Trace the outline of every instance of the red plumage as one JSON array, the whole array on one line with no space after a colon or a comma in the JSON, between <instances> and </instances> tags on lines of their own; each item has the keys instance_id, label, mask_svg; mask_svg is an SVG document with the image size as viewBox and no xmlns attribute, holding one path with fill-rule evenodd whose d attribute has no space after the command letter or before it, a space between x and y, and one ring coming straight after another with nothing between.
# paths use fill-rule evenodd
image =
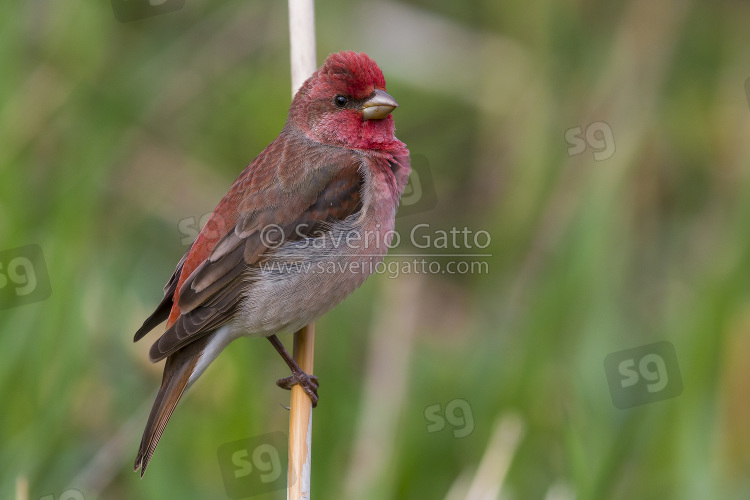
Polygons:
<instances>
[{"instance_id":1,"label":"red plumage","mask_svg":"<svg viewBox=\"0 0 750 500\"><path fill-rule=\"evenodd\" d=\"M299 382L316 404L317 400L317 379L301 371L279 344L276 334L298 329L328 311L362 283L386 253L387 234L393 230L396 207L410 172L408 150L394 135L394 123L390 112L398 105L385 91L385 80L377 64L365 54L347 51L330 55L321 68L306 81L291 102L287 122L278 137L243 170L224 197L167 284L164 299L135 335L136 342L166 318L168 328L151 347L150 358L155 362L166 358L163 380L145 430L134 467L144 473L160 437L181 395L228 343L241 336L268 337L291 368L293 376L278 383L286 389ZM304 271L267 271L263 263L316 264L327 261L358 265L358 271L321 275ZM379 246L353 249L333 248L328 239L355 231L363 234L376 233ZM275 246L262 237L268 227L277 227L281 238Z\"/></svg>"}]
</instances>

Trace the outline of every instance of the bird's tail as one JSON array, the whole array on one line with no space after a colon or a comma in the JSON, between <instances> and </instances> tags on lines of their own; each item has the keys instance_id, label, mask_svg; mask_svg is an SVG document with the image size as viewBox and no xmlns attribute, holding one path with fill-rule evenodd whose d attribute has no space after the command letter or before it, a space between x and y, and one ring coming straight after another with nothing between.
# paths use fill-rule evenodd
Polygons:
<instances>
[{"instance_id":1,"label":"bird's tail","mask_svg":"<svg viewBox=\"0 0 750 500\"><path fill-rule=\"evenodd\" d=\"M142 478L160 438L176 406L187 387L191 376L194 371L206 342L202 339L191 344L169 356L166 361L161 385L149 416L135 461L134 466L135 471L141 470L140 474Z\"/></svg>"}]
</instances>

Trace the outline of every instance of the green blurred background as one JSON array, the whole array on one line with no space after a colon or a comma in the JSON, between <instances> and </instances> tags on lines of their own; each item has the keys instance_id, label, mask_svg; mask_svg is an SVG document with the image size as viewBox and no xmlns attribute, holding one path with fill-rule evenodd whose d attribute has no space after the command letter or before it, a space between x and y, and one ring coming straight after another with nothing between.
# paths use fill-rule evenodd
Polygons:
<instances>
[{"instance_id":1,"label":"green blurred background","mask_svg":"<svg viewBox=\"0 0 750 500\"><path fill-rule=\"evenodd\" d=\"M416 249L405 240L387 261L405 261L398 253L429 252L429 262L485 262L487 273L377 275L317 324L315 372L321 378L321 403L313 414L313 499L663 499L750 498L750 281L750 148L746 80L750 75L750 3L727 0L705 3L682 0L562 1L317 1L318 62L332 51L363 50L377 60L400 107L394 114L400 139L425 160L419 174L425 197L396 222L404 240L417 224L489 232L492 241L480 257L440 257L441 253L476 253L476 249ZM149 364L146 352L155 335L133 345L132 334L160 299L162 287L200 225L241 170L281 131L291 97L286 2L187 0L180 10L129 22L118 22L110 2L25 1L0 5L0 265L12 249L38 244L48 269L51 294L44 301L0 304L0 497L24 499L226 499L219 446L288 429L288 394L273 385L288 370L267 342L244 340L233 343L179 404L143 480L131 467L163 366ZM614 407L604 367L606 355L664 340L673 343L684 389L675 397L627 409ZM283 489L253 498L285 498Z\"/></svg>"}]
</instances>

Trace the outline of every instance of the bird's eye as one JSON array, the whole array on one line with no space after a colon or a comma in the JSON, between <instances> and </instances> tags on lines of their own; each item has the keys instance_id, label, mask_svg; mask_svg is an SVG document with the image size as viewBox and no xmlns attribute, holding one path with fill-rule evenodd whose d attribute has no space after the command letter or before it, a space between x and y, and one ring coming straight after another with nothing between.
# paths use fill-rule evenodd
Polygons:
<instances>
[{"instance_id":1,"label":"bird's eye","mask_svg":"<svg viewBox=\"0 0 750 500\"><path fill-rule=\"evenodd\" d=\"M335 104L337 107L342 108L348 103L348 99L345 96L341 95L337 95L334 100Z\"/></svg>"}]
</instances>

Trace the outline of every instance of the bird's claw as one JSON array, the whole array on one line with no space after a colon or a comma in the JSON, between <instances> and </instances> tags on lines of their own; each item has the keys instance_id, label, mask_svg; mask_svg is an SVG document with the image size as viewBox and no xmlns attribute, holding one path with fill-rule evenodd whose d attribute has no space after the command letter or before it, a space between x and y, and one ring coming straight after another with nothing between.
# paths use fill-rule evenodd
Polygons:
<instances>
[{"instance_id":1,"label":"bird's claw","mask_svg":"<svg viewBox=\"0 0 750 500\"><path fill-rule=\"evenodd\" d=\"M291 390L292 386L299 384L310 398L312 402L313 407L317 407L318 397L317 390L319 386L318 376L313 375L309 375L303 372L293 372L292 376L280 379L276 382L277 386L287 390Z\"/></svg>"}]
</instances>

